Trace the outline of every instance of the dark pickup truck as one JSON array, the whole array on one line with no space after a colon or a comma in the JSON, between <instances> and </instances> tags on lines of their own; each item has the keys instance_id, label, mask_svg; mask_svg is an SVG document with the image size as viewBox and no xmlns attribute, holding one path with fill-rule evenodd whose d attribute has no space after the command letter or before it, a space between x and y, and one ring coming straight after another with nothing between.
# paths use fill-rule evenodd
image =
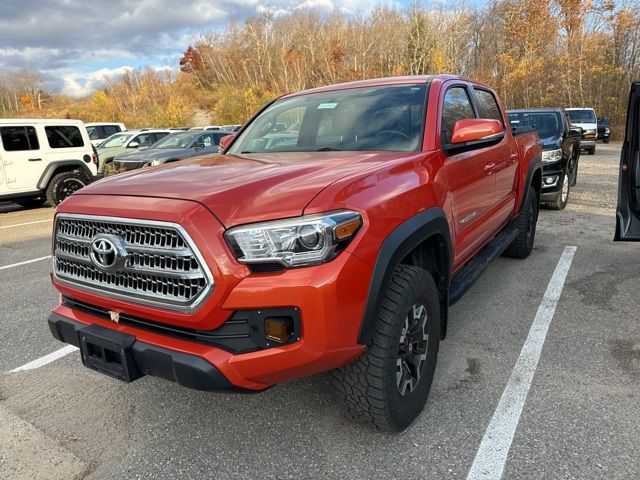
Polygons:
<instances>
[{"instance_id":1,"label":"dark pickup truck","mask_svg":"<svg viewBox=\"0 0 640 480\"><path fill-rule=\"evenodd\" d=\"M582 131L579 127L572 127L567 113L561 108L545 108L541 109L529 109L511 110L507 112L512 128L533 127L537 130L542 143L543 182L542 187L541 202L546 204L550 208L558 210L564 209L568 202L571 187L575 186L577 179Z\"/></svg>"}]
</instances>

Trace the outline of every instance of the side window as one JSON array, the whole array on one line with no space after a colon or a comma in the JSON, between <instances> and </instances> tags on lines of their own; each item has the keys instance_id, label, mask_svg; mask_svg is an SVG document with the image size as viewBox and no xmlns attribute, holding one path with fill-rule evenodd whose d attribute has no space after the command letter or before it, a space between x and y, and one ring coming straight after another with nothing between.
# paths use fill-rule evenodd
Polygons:
<instances>
[{"instance_id":1,"label":"side window","mask_svg":"<svg viewBox=\"0 0 640 480\"><path fill-rule=\"evenodd\" d=\"M455 124L458 120L470 118L475 118L475 116L470 99L467 92L466 88L462 87L451 87L445 94L442 114L441 131L443 140L445 144L449 144L451 140L453 128Z\"/></svg>"},{"instance_id":2,"label":"side window","mask_svg":"<svg viewBox=\"0 0 640 480\"><path fill-rule=\"evenodd\" d=\"M39 149L39 145L35 128L30 126L17 126L15 127L0 127L0 137L2 140L4 150L8 152L13 151L22 151L37 150Z\"/></svg>"},{"instance_id":3,"label":"side window","mask_svg":"<svg viewBox=\"0 0 640 480\"><path fill-rule=\"evenodd\" d=\"M475 89L478 112L480 118L500 120L504 127L502 116L496 100L494 96L491 92L485 90Z\"/></svg>"},{"instance_id":4,"label":"side window","mask_svg":"<svg viewBox=\"0 0 640 480\"><path fill-rule=\"evenodd\" d=\"M117 126L113 125L102 126L103 133L102 131L102 138L106 138L116 133L120 133L120 129Z\"/></svg>"},{"instance_id":5,"label":"side window","mask_svg":"<svg viewBox=\"0 0 640 480\"><path fill-rule=\"evenodd\" d=\"M67 148L82 147L85 145L79 128L74 126L46 126L45 131L48 143L51 148Z\"/></svg>"},{"instance_id":6,"label":"side window","mask_svg":"<svg viewBox=\"0 0 640 480\"><path fill-rule=\"evenodd\" d=\"M213 134L209 133L203 135L198 139L198 143L202 144L205 147L210 147L214 145Z\"/></svg>"},{"instance_id":7,"label":"side window","mask_svg":"<svg viewBox=\"0 0 640 480\"><path fill-rule=\"evenodd\" d=\"M139 144L138 147L147 147L154 143L154 140L152 134L146 133L145 134L141 134L135 137L132 141L132 142L136 142Z\"/></svg>"},{"instance_id":8,"label":"side window","mask_svg":"<svg viewBox=\"0 0 640 480\"><path fill-rule=\"evenodd\" d=\"M97 140L105 137L102 137L100 131L100 127L96 126L88 126L90 127L86 127L90 140Z\"/></svg>"},{"instance_id":9,"label":"side window","mask_svg":"<svg viewBox=\"0 0 640 480\"><path fill-rule=\"evenodd\" d=\"M154 143L158 141L163 138L169 134L169 132L157 132L153 134L153 138L152 143Z\"/></svg>"}]
</instances>

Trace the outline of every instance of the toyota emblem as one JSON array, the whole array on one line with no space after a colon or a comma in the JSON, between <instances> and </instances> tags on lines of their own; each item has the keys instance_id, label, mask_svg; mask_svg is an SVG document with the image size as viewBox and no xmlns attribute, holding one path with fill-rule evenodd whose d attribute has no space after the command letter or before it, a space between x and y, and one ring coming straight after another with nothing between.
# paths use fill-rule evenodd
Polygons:
<instances>
[{"instance_id":1,"label":"toyota emblem","mask_svg":"<svg viewBox=\"0 0 640 480\"><path fill-rule=\"evenodd\" d=\"M106 272L115 272L124 266L127 256L126 248L121 238L113 235L99 234L92 239L90 250L90 257L93 263L97 268Z\"/></svg>"}]
</instances>

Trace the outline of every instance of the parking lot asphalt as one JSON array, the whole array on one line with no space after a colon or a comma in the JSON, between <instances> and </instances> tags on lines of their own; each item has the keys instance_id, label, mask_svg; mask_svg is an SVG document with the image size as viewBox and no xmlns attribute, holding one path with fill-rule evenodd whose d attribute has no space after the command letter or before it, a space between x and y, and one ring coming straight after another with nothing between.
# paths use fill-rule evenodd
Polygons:
<instances>
[{"instance_id":1,"label":"parking lot asphalt","mask_svg":"<svg viewBox=\"0 0 640 480\"><path fill-rule=\"evenodd\" d=\"M34 478L43 467L50 478L321 478L430 478L466 478L514 368L560 256L568 245L577 247L553 317L507 459L503 479L626 479L640 476L640 408L638 384L640 377L640 326L637 321L640 244L612 243L615 224L615 205L620 144L599 145L595 156L582 155L577 184L564 211L541 210L534 251L527 260L497 259L466 295L451 309L448 337L442 344L433 388L424 412L407 431L395 435L379 433L350 421L332 394L330 375L324 374L280 385L256 395L213 394L188 390L157 378L145 377L128 385L83 368L77 351L39 368L13 373L9 371L65 346L50 338L45 317L58 298L49 281L50 259L0 270L2 301L0 317L0 424L13 425L11 441L0 441L0 478ZM25 210L0 204L0 267L49 255L52 209Z\"/></svg>"}]
</instances>

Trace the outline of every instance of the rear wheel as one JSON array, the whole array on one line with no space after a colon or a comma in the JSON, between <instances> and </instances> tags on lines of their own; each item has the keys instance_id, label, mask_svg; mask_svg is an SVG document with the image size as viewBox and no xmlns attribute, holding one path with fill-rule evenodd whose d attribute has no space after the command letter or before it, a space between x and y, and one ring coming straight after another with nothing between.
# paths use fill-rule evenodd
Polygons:
<instances>
[{"instance_id":1,"label":"rear wheel","mask_svg":"<svg viewBox=\"0 0 640 480\"><path fill-rule=\"evenodd\" d=\"M426 270L413 266L401 265L396 268L384 294L384 298L373 336L364 354L357 360L334 371L336 391L352 417L382 430L401 431L408 427L424 408L431 386L436 366L440 335L440 320L439 297L433 278Z\"/></svg>"},{"instance_id":2,"label":"rear wheel","mask_svg":"<svg viewBox=\"0 0 640 480\"><path fill-rule=\"evenodd\" d=\"M565 208L568 202L570 191L571 179L567 171L562 175L561 184L561 188L557 195L555 201L547 203L548 207L554 210L561 210Z\"/></svg>"},{"instance_id":3,"label":"rear wheel","mask_svg":"<svg viewBox=\"0 0 640 480\"><path fill-rule=\"evenodd\" d=\"M56 206L68 197L85 186L89 183L86 176L76 171L68 171L56 174L50 181L46 191L47 202L52 206Z\"/></svg>"},{"instance_id":4,"label":"rear wheel","mask_svg":"<svg viewBox=\"0 0 640 480\"><path fill-rule=\"evenodd\" d=\"M527 258L533 247L539 210L539 202L537 194L534 188L530 187L527 193L525 204L516 221L516 225L519 231L518 235L505 251L503 255L508 257L517 258Z\"/></svg>"}]
</instances>

